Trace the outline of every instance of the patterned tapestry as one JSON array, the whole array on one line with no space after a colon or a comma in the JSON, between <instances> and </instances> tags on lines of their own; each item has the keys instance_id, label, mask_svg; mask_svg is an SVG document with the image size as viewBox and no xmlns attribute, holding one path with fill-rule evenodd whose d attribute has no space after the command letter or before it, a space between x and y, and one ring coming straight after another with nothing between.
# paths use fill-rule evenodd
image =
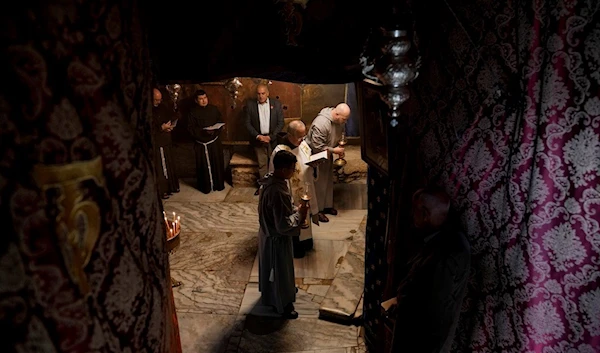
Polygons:
<instances>
[{"instance_id":1,"label":"patterned tapestry","mask_svg":"<svg viewBox=\"0 0 600 353\"><path fill-rule=\"evenodd\" d=\"M0 15L2 27L0 106L0 216L4 231L0 241L0 324L2 330L1 352L181 352L170 282L164 225L153 173L151 147L150 103L151 77L146 40L135 1L104 0L89 2L15 2Z\"/></svg>"},{"instance_id":2,"label":"patterned tapestry","mask_svg":"<svg viewBox=\"0 0 600 353\"><path fill-rule=\"evenodd\" d=\"M365 279L363 299L363 325L365 329L365 337L368 347L381 347L383 333L380 304L382 300L387 272L386 253L386 238L388 213L390 204L389 197L389 189L390 181L388 177L379 172L375 168L369 167L367 182L368 194L368 214L366 228L365 265Z\"/></svg>"},{"instance_id":3,"label":"patterned tapestry","mask_svg":"<svg viewBox=\"0 0 600 353\"><path fill-rule=\"evenodd\" d=\"M449 1L434 12L424 4L415 3L416 22L420 26L419 45L424 58L420 76L413 86L413 98L406 103L405 110L414 143L407 153L417 155L423 167L422 174L429 182L443 184L452 195L473 250L472 272L453 348L453 352L599 352L600 343L600 1L472 1Z\"/></svg>"}]
</instances>

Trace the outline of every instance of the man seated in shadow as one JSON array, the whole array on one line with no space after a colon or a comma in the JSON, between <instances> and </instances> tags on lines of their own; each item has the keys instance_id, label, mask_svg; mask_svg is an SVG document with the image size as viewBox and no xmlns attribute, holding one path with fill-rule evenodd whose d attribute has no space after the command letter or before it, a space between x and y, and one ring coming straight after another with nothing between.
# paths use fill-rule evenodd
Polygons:
<instances>
[{"instance_id":1,"label":"man seated in shadow","mask_svg":"<svg viewBox=\"0 0 600 353\"><path fill-rule=\"evenodd\" d=\"M418 251L408 262L405 268L405 274L399 285L395 302L388 312L396 318L391 352L430 353L449 352L456 328L465 291L470 267L470 247L465 235L449 223L450 198L446 192L439 188L433 187L419 190L412 196L412 235L418 243Z\"/></svg>"}]
</instances>

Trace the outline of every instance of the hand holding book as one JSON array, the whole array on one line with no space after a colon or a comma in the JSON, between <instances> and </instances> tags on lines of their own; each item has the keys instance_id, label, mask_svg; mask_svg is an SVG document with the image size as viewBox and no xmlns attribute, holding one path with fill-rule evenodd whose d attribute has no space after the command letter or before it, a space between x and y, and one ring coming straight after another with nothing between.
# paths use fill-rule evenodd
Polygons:
<instances>
[{"instance_id":1,"label":"hand holding book","mask_svg":"<svg viewBox=\"0 0 600 353\"><path fill-rule=\"evenodd\" d=\"M216 124L206 127L202 128L205 130L211 131L220 129L221 128L226 124L224 123L216 123Z\"/></svg>"},{"instance_id":2,"label":"hand holding book","mask_svg":"<svg viewBox=\"0 0 600 353\"><path fill-rule=\"evenodd\" d=\"M314 154L310 156L310 160L304 164L311 166L311 167L315 167L328 159L328 152L329 151L325 150L324 151Z\"/></svg>"}]
</instances>

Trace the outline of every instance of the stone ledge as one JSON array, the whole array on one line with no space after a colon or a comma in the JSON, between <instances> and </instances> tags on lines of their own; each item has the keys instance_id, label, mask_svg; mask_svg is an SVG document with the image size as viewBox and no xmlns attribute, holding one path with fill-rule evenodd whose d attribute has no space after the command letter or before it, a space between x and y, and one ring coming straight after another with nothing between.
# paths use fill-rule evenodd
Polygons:
<instances>
[{"instance_id":1,"label":"stone ledge","mask_svg":"<svg viewBox=\"0 0 600 353\"><path fill-rule=\"evenodd\" d=\"M361 153L360 146L346 146L346 158L347 164L342 169L333 169L334 179L334 183L339 184L345 184L364 183L366 182L368 166L361 158ZM229 163L232 175L232 181L233 187L255 187L258 175L258 165L252 152L240 152L234 153Z\"/></svg>"},{"instance_id":2,"label":"stone ledge","mask_svg":"<svg viewBox=\"0 0 600 353\"><path fill-rule=\"evenodd\" d=\"M231 166L232 180L232 185L234 188L243 187L256 187L257 183L258 167Z\"/></svg>"},{"instance_id":3,"label":"stone ledge","mask_svg":"<svg viewBox=\"0 0 600 353\"><path fill-rule=\"evenodd\" d=\"M234 153L229 163L231 167L258 167L258 165L254 157L251 153L247 152L249 153L237 152L239 153Z\"/></svg>"},{"instance_id":4,"label":"stone ledge","mask_svg":"<svg viewBox=\"0 0 600 353\"><path fill-rule=\"evenodd\" d=\"M347 325L356 324L356 320L362 316L362 299L364 288L364 272L365 250L366 246L365 241L365 236L367 216L365 216L359 226L359 231L354 234L352 241L338 271L327 292L319 308L319 318L325 320Z\"/></svg>"},{"instance_id":5,"label":"stone ledge","mask_svg":"<svg viewBox=\"0 0 600 353\"><path fill-rule=\"evenodd\" d=\"M364 243L365 239L361 236L357 236L351 244L332 283L323 300L319 309L319 316L321 319L328 320L344 324L352 324L354 318L358 316L356 313L363 294L364 286L364 251L365 247Z\"/></svg>"},{"instance_id":6,"label":"stone ledge","mask_svg":"<svg viewBox=\"0 0 600 353\"><path fill-rule=\"evenodd\" d=\"M258 165L254 158L254 155L249 152L237 152L239 153L234 153L229 163L232 175L232 185L234 188L241 187L257 187L258 171Z\"/></svg>"}]
</instances>

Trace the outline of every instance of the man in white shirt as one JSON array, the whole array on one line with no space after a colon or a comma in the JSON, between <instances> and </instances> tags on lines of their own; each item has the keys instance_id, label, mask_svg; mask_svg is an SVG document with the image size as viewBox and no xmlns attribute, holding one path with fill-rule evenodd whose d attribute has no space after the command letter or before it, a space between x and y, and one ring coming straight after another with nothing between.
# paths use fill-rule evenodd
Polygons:
<instances>
[{"instance_id":1,"label":"man in white shirt","mask_svg":"<svg viewBox=\"0 0 600 353\"><path fill-rule=\"evenodd\" d=\"M256 90L257 96L257 100L249 100L246 102L245 113L246 118L245 121L246 127L249 133L249 140L250 144L254 149L256 154L259 170L259 179L265 176L268 172L269 161L272 151L276 144L276 136L283 129L284 123L282 104L278 99L269 100L269 93L268 86L264 84L258 84ZM258 195L258 188L255 194Z\"/></svg>"}]
</instances>

